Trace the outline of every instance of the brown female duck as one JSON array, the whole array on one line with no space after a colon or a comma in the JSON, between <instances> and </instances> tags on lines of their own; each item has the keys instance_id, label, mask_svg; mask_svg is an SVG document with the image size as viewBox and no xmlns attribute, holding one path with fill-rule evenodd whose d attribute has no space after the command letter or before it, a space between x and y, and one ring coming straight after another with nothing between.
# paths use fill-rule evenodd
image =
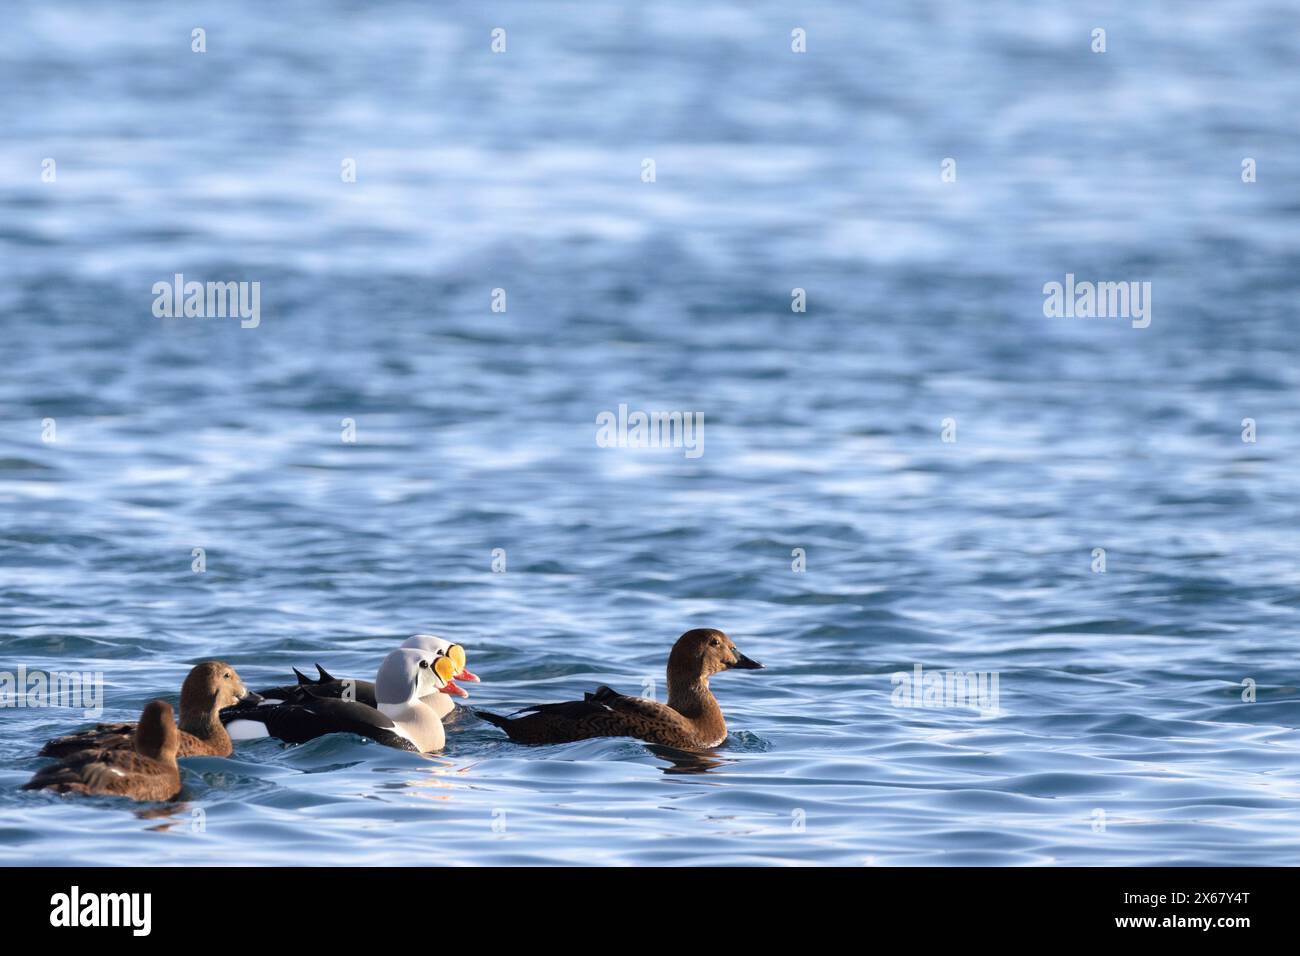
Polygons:
<instances>
[{"instance_id":1,"label":"brown female duck","mask_svg":"<svg viewBox=\"0 0 1300 956\"><path fill-rule=\"evenodd\" d=\"M232 742L219 717L219 711L249 697L249 693L233 668L220 660L198 664L190 671L183 684L180 697L180 733L179 756L229 756L233 750ZM93 729L53 739L41 749L39 756L62 757L84 750L130 750L134 745L135 725L130 723L100 723Z\"/></svg>"},{"instance_id":2,"label":"brown female duck","mask_svg":"<svg viewBox=\"0 0 1300 956\"><path fill-rule=\"evenodd\" d=\"M156 700L147 704L134 731L132 749L83 750L56 764L43 768L22 789L49 789L62 793L122 796L144 801L169 800L181 791L181 783L177 758L180 734L174 722L173 710L166 701Z\"/></svg>"},{"instance_id":3,"label":"brown female duck","mask_svg":"<svg viewBox=\"0 0 1300 956\"><path fill-rule=\"evenodd\" d=\"M648 742L685 750L701 750L715 747L725 739L727 731L723 714L709 687L710 676L728 669L759 669L764 666L741 654L727 635L713 628L689 630L678 639L670 654L667 668L668 700L666 705L641 698L624 696L603 685L580 701L530 706L518 712L525 716L507 717L476 710L475 715L503 729L513 741L528 744L552 744L597 737L634 737Z\"/></svg>"}]
</instances>

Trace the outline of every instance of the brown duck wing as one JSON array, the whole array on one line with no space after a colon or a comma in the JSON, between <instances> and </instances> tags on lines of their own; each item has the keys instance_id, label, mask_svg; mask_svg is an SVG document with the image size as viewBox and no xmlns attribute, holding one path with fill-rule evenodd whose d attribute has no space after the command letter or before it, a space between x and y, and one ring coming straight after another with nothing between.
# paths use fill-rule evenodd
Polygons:
<instances>
[{"instance_id":1,"label":"brown duck wing","mask_svg":"<svg viewBox=\"0 0 1300 956\"><path fill-rule=\"evenodd\" d=\"M176 767L131 751L108 751L102 760L88 765L82 773L91 792L121 795L140 800L168 800L181 791L179 771Z\"/></svg>"},{"instance_id":2,"label":"brown duck wing","mask_svg":"<svg viewBox=\"0 0 1300 956\"><path fill-rule=\"evenodd\" d=\"M41 769L23 789L52 789L58 792L126 796L139 800L165 800L175 796L181 789L178 769L131 751L115 750L111 751L83 751L57 764Z\"/></svg>"},{"instance_id":3,"label":"brown duck wing","mask_svg":"<svg viewBox=\"0 0 1300 956\"><path fill-rule=\"evenodd\" d=\"M697 731L689 721L675 710L665 704L639 697L623 695L602 684L595 693L586 695L588 700L598 703L621 715L640 730L633 735L645 741L683 749L691 749L699 744Z\"/></svg>"},{"instance_id":4,"label":"brown duck wing","mask_svg":"<svg viewBox=\"0 0 1300 956\"><path fill-rule=\"evenodd\" d=\"M631 737L685 749L694 743L694 736L688 723L675 711L654 702L625 697L603 686L595 694L587 694L585 700L532 706L518 712L524 716L507 717L476 710L476 715L500 727L516 742L530 744L560 743L600 737Z\"/></svg>"},{"instance_id":5,"label":"brown duck wing","mask_svg":"<svg viewBox=\"0 0 1300 956\"><path fill-rule=\"evenodd\" d=\"M100 724L96 728L52 739L39 751L39 756L63 758L88 750L99 751L134 751L135 724L131 723ZM185 731L180 731L178 755L182 757L197 756L229 756L233 749L227 735L222 735L218 740L209 740L197 737Z\"/></svg>"},{"instance_id":6,"label":"brown duck wing","mask_svg":"<svg viewBox=\"0 0 1300 956\"><path fill-rule=\"evenodd\" d=\"M52 739L44 745L38 755L49 757L65 757L78 752L88 750L102 750L133 749L135 723L102 723L91 729Z\"/></svg>"},{"instance_id":7,"label":"brown duck wing","mask_svg":"<svg viewBox=\"0 0 1300 956\"><path fill-rule=\"evenodd\" d=\"M84 767L104 756L103 751L79 751L61 762L41 768L22 788L26 790L50 788L65 792L70 785L83 783L81 773Z\"/></svg>"},{"instance_id":8,"label":"brown duck wing","mask_svg":"<svg viewBox=\"0 0 1300 956\"><path fill-rule=\"evenodd\" d=\"M597 703L617 712L646 718L672 721L685 719L678 713L665 705L652 700L620 694L608 686L602 685L593 693L585 694L585 701Z\"/></svg>"}]
</instances>

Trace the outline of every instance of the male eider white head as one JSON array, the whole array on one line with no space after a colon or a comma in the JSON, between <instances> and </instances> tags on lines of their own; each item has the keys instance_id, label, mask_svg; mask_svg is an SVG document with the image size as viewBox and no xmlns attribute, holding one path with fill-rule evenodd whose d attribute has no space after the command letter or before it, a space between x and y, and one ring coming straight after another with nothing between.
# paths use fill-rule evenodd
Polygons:
<instances>
[{"instance_id":1,"label":"male eider white head","mask_svg":"<svg viewBox=\"0 0 1300 956\"><path fill-rule=\"evenodd\" d=\"M415 634L400 645L404 648L414 648L428 651L451 659L457 668L453 679L477 683L480 679L466 668L467 655L463 646L430 634Z\"/></svg>"},{"instance_id":2,"label":"male eider white head","mask_svg":"<svg viewBox=\"0 0 1300 956\"><path fill-rule=\"evenodd\" d=\"M375 683L375 696L378 704L401 705L412 705L425 696L439 692L450 693L456 667L450 658L414 648L399 648L385 658L378 671Z\"/></svg>"}]
</instances>

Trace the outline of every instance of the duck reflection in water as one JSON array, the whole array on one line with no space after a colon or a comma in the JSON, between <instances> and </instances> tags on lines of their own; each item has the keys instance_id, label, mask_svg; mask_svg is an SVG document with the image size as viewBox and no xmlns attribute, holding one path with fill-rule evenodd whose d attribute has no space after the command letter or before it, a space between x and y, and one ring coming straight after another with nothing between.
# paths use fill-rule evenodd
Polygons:
<instances>
[{"instance_id":1,"label":"duck reflection in water","mask_svg":"<svg viewBox=\"0 0 1300 956\"><path fill-rule=\"evenodd\" d=\"M669 762L669 765L661 768L664 774L703 774L723 765L735 763L734 759L723 758L715 751L686 751L658 744L646 744L648 750L656 756Z\"/></svg>"}]
</instances>

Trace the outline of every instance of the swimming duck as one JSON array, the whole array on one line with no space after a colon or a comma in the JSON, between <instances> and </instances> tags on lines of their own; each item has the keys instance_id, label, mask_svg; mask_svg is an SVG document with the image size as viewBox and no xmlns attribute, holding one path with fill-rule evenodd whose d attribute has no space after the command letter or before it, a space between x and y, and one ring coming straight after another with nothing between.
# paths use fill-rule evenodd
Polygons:
<instances>
[{"instance_id":1,"label":"swimming duck","mask_svg":"<svg viewBox=\"0 0 1300 956\"><path fill-rule=\"evenodd\" d=\"M169 800L182 791L177 758L181 733L174 722L172 707L166 701L156 700L146 705L134 729L131 749L83 750L58 763L42 768L22 789L49 789L57 792L122 796L144 801Z\"/></svg>"},{"instance_id":2,"label":"swimming duck","mask_svg":"<svg viewBox=\"0 0 1300 956\"><path fill-rule=\"evenodd\" d=\"M475 715L505 730L511 740L527 744L559 743L597 737L631 737L682 750L702 750L718 746L728 734L723 714L709 687L710 676L728 669L758 669L764 667L738 651L729 637L718 629L692 629L681 636L673 646L667 665L668 704L622 695L603 685L580 701L528 706L518 712L526 716L505 717L475 709Z\"/></svg>"},{"instance_id":3,"label":"swimming duck","mask_svg":"<svg viewBox=\"0 0 1300 956\"><path fill-rule=\"evenodd\" d=\"M399 648L383 659L374 683L375 707L339 696L320 696L312 683L291 687L283 699L252 702L224 711L221 716L229 733L236 741L270 736L292 743L302 743L333 732L355 733L391 747L418 752L431 752L444 748L445 733L437 714L423 699L435 693L451 693L456 666L451 658L412 648Z\"/></svg>"},{"instance_id":4,"label":"swimming duck","mask_svg":"<svg viewBox=\"0 0 1300 956\"><path fill-rule=\"evenodd\" d=\"M469 697L468 693L454 683L456 681L479 682L479 678L465 667L467 654L462 646L432 635L416 634L404 641L399 647L422 650L450 658L455 666L456 672L447 689L437 691L424 698L424 702L433 708L440 719L445 719L454 709L453 697ZM267 700L282 701L293 698L300 687L309 686L314 696L321 698L338 698L351 699L372 707L376 706L375 686L372 682L335 678L317 664L318 678L312 679L294 669L298 684L257 690L257 695Z\"/></svg>"},{"instance_id":5,"label":"swimming duck","mask_svg":"<svg viewBox=\"0 0 1300 956\"><path fill-rule=\"evenodd\" d=\"M247 699L250 695L235 670L223 661L212 661L199 664L191 669L182 686L180 698L180 731L179 756L229 756L233 750L232 743L218 716L221 709ZM81 750L130 750L134 745L135 724L129 723L101 723L92 729L57 738L47 742L40 752L40 756L63 757Z\"/></svg>"}]
</instances>

